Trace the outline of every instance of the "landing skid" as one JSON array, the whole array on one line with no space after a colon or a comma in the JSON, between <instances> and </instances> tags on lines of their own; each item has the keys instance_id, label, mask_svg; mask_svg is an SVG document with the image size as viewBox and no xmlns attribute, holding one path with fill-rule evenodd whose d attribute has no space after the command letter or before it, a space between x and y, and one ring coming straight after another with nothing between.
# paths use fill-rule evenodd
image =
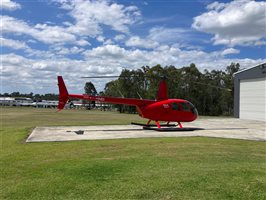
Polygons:
<instances>
[{"instance_id":1,"label":"landing skid","mask_svg":"<svg viewBox=\"0 0 266 200\"><path fill-rule=\"evenodd\" d=\"M133 125L137 125L142 126L144 130L151 130L164 132L179 131L190 131L201 130L205 130L201 128L189 127L185 127L185 128L181 126L174 124L167 123L165 124L160 124L160 128L155 124L144 124L132 122L131 124ZM177 127L178 126L180 127Z\"/></svg>"},{"instance_id":2,"label":"landing skid","mask_svg":"<svg viewBox=\"0 0 266 200\"><path fill-rule=\"evenodd\" d=\"M143 129L146 130L151 130L164 132L179 131L192 131L199 130L203 130L205 129L199 128L189 127L183 128L175 127L159 128L155 127L143 126Z\"/></svg>"},{"instance_id":3,"label":"landing skid","mask_svg":"<svg viewBox=\"0 0 266 200\"><path fill-rule=\"evenodd\" d=\"M157 127L157 125L155 124L143 124L139 123L131 122L132 125L137 125L145 127ZM174 127L177 125L173 124L162 124L159 126L164 127Z\"/></svg>"}]
</instances>

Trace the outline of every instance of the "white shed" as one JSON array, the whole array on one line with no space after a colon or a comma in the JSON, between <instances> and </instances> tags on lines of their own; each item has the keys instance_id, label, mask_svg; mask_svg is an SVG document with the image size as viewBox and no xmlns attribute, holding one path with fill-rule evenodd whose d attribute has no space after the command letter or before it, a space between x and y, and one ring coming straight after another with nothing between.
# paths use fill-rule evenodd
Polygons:
<instances>
[{"instance_id":1,"label":"white shed","mask_svg":"<svg viewBox=\"0 0 266 200\"><path fill-rule=\"evenodd\" d=\"M264 63L248 69L246 69L241 71L234 74L234 116L238 118L245 119L255 120L266 121L266 63Z\"/></svg>"}]
</instances>

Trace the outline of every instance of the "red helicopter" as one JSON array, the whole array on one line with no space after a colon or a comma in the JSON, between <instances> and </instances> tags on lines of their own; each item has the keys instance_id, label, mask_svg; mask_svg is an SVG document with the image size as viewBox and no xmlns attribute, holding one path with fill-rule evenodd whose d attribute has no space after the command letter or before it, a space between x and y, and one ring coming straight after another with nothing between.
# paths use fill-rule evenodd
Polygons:
<instances>
[{"instance_id":1,"label":"red helicopter","mask_svg":"<svg viewBox=\"0 0 266 200\"><path fill-rule=\"evenodd\" d=\"M181 122L191 122L198 118L198 114L197 110L193 104L186 100L182 99L169 99L167 85L165 79L161 80L157 94L157 98L154 100L145 99L127 98L122 98L99 96L93 96L85 94L69 94L66 87L62 76L58 76L59 96L59 100L58 109L61 110L65 107L65 105L71 98L89 100L89 101L106 102L116 104L122 104L135 106L140 116L144 118L148 119L147 124L143 124L143 126L150 126L151 121L155 121L158 129L162 129L159 121L167 122L166 126L170 126L170 122L177 122L179 127L179 128L183 129ZM136 125L142 125L141 123Z\"/></svg>"}]
</instances>

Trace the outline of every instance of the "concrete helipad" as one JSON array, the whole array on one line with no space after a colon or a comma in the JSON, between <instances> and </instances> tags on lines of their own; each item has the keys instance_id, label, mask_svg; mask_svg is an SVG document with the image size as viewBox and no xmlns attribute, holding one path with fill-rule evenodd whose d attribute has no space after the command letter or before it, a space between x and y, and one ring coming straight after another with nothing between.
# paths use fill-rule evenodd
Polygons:
<instances>
[{"instance_id":1,"label":"concrete helipad","mask_svg":"<svg viewBox=\"0 0 266 200\"><path fill-rule=\"evenodd\" d=\"M199 119L194 122L190 123L183 123L183 127L189 127L202 129L203 130L185 131L180 131L162 132L151 130L143 130L141 126L133 125L112 125L90 126L69 126L47 127L36 127L28 138L26 142L38 142L61 141L86 140L116 139L129 138L142 138L165 137L183 137L198 136L209 137L228 138L263 141L266 141L266 135L265 130L266 126L265 122L259 121L243 120L232 118L212 118L210 119Z\"/></svg>"}]
</instances>

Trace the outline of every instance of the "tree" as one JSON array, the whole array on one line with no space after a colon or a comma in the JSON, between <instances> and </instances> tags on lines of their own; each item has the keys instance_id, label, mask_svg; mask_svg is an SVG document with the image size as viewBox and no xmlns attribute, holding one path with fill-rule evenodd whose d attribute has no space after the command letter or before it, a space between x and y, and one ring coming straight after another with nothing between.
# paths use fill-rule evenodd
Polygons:
<instances>
[{"instance_id":1,"label":"tree","mask_svg":"<svg viewBox=\"0 0 266 200\"><path fill-rule=\"evenodd\" d=\"M93 83L91 82L86 82L84 87L85 93L85 94L92 95L96 95L97 93L97 91Z\"/></svg>"},{"instance_id":2,"label":"tree","mask_svg":"<svg viewBox=\"0 0 266 200\"><path fill-rule=\"evenodd\" d=\"M84 87L85 93L86 94L94 96L97 94L97 91L93 83L91 82L86 82ZM92 107L95 107L95 101L89 101L89 109L91 108L91 104L92 102Z\"/></svg>"},{"instance_id":3,"label":"tree","mask_svg":"<svg viewBox=\"0 0 266 200\"><path fill-rule=\"evenodd\" d=\"M233 114L233 105L234 85L234 81L233 77L234 73L238 72L240 69L240 64L238 63L231 63L228 67L227 65L225 77L224 83L225 81L225 87L229 89L231 91L227 92L225 99L226 97L227 108L228 110L228 114L231 115Z\"/></svg>"}]
</instances>

